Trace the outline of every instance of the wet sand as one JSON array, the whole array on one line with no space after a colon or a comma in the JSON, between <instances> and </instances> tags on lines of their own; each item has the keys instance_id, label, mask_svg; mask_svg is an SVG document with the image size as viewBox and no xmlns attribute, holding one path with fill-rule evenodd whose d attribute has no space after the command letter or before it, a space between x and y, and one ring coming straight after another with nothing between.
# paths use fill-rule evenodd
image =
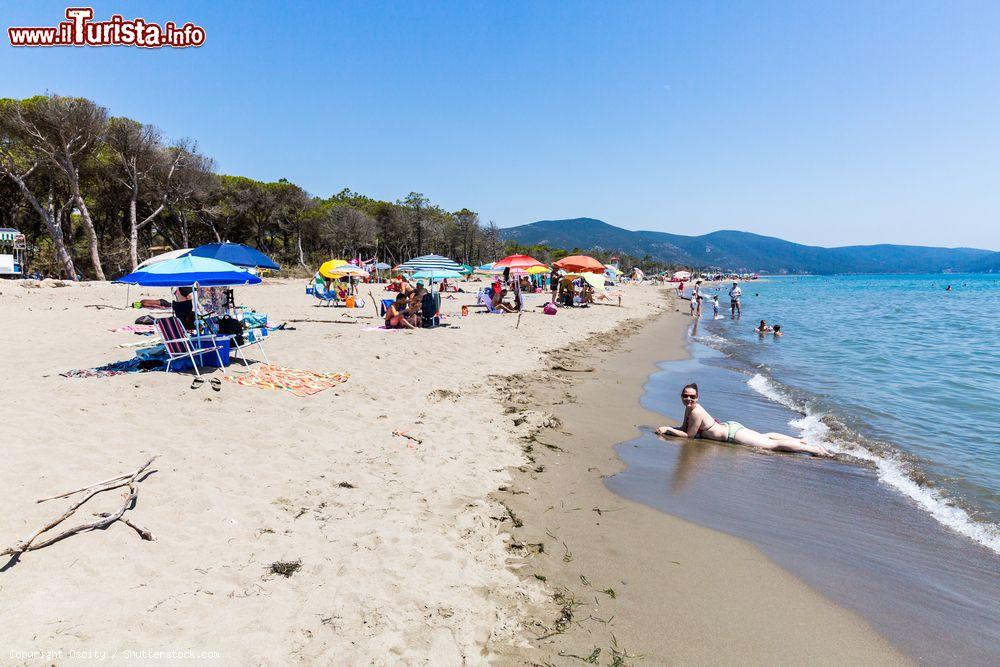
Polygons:
<instances>
[{"instance_id":1,"label":"wet sand","mask_svg":"<svg viewBox=\"0 0 1000 667\"><path fill-rule=\"evenodd\" d=\"M516 566L522 577L542 579L555 596L550 604L537 609L532 650L504 654L505 659L562 663L577 657L605 663L617 657L649 664L729 663L752 664L905 664L910 662L859 616L831 602L780 567L746 541L702 527L616 495L605 486L605 478L624 468L612 446L640 435L640 427L662 423L664 418L639 406L642 387L658 361L684 357L684 332L690 319L672 311L659 318L623 324L614 335L598 335L549 355L548 371L521 374L498 381L511 409L533 409L556 417L521 442L532 461L519 470L510 486L495 495L507 506L512 551L520 557Z\"/></svg>"}]
</instances>

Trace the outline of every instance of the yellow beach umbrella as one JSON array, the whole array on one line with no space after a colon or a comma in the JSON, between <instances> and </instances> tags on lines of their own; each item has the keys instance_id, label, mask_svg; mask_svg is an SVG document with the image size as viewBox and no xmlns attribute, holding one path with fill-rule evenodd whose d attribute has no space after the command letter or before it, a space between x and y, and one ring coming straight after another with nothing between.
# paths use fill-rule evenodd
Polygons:
<instances>
[{"instance_id":1,"label":"yellow beach umbrella","mask_svg":"<svg viewBox=\"0 0 1000 667\"><path fill-rule=\"evenodd\" d=\"M348 261L340 259L331 259L320 266L319 273L325 277L330 278L335 277L334 274L337 268L349 264Z\"/></svg>"},{"instance_id":2,"label":"yellow beach umbrella","mask_svg":"<svg viewBox=\"0 0 1000 667\"><path fill-rule=\"evenodd\" d=\"M368 277L369 273L363 269L355 265L347 264L332 269L327 276L331 278L352 277Z\"/></svg>"},{"instance_id":3,"label":"yellow beach umbrella","mask_svg":"<svg viewBox=\"0 0 1000 667\"><path fill-rule=\"evenodd\" d=\"M527 272L530 275L534 275L547 273L551 271L549 267L542 265L533 266L528 269Z\"/></svg>"}]
</instances>

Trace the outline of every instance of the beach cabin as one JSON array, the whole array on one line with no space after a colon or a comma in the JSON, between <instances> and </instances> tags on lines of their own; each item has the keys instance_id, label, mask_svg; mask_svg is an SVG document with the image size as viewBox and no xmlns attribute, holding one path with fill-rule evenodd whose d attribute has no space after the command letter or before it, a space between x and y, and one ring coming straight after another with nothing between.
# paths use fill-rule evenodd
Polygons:
<instances>
[{"instance_id":1,"label":"beach cabin","mask_svg":"<svg viewBox=\"0 0 1000 667\"><path fill-rule=\"evenodd\" d=\"M26 237L17 230L10 228L0 228L0 277L19 276L23 274L26 245Z\"/></svg>"}]
</instances>

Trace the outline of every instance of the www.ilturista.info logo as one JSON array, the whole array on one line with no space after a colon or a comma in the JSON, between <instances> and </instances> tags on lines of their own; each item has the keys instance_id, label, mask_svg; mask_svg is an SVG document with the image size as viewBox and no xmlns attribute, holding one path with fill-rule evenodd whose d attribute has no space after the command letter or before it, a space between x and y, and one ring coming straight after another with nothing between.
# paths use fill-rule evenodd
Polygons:
<instances>
[{"instance_id":1,"label":"www.ilturista.info logo","mask_svg":"<svg viewBox=\"0 0 1000 667\"><path fill-rule=\"evenodd\" d=\"M198 47L205 43L205 29L189 22L179 27L173 22L167 22L163 25L148 22L141 18L126 20L120 15L112 15L109 21L92 21L94 13L91 7L72 7L65 10L66 21L61 21L56 27L8 27L8 33L11 45L17 47L86 46L135 46L145 48L171 47L175 48Z\"/></svg>"}]
</instances>

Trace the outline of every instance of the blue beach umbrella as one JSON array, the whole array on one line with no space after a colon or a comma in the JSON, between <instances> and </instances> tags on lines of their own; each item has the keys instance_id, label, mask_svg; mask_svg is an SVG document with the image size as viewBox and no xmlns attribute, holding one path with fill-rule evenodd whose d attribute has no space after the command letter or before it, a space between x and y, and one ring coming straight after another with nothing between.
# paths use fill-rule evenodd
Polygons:
<instances>
[{"instance_id":1,"label":"blue beach umbrella","mask_svg":"<svg viewBox=\"0 0 1000 667\"><path fill-rule=\"evenodd\" d=\"M157 263L118 278L115 282L150 287L186 287L199 286L206 287L260 284L261 279L238 267L223 261L190 255Z\"/></svg>"},{"instance_id":2,"label":"blue beach umbrella","mask_svg":"<svg viewBox=\"0 0 1000 667\"><path fill-rule=\"evenodd\" d=\"M201 257L194 257L190 255L157 263L119 278L114 282L150 287L224 287L259 284L261 279L238 267L223 261ZM194 310L198 312L197 297L197 289L194 289ZM200 321L196 318L195 323L196 331L200 336Z\"/></svg>"},{"instance_id":3,"label":"blue beach umbrella","mask_svg":"<svg viewBox=\"0 0 1000 667\"><path fill-rule=\"evenodd\" d=\"M275 270L280 270L279 265L260 251L242 244L226 242L200 246L190 251L189 256L209 258L219 260L240 267L246 267Z\"/></svg>"}]
</instances>

